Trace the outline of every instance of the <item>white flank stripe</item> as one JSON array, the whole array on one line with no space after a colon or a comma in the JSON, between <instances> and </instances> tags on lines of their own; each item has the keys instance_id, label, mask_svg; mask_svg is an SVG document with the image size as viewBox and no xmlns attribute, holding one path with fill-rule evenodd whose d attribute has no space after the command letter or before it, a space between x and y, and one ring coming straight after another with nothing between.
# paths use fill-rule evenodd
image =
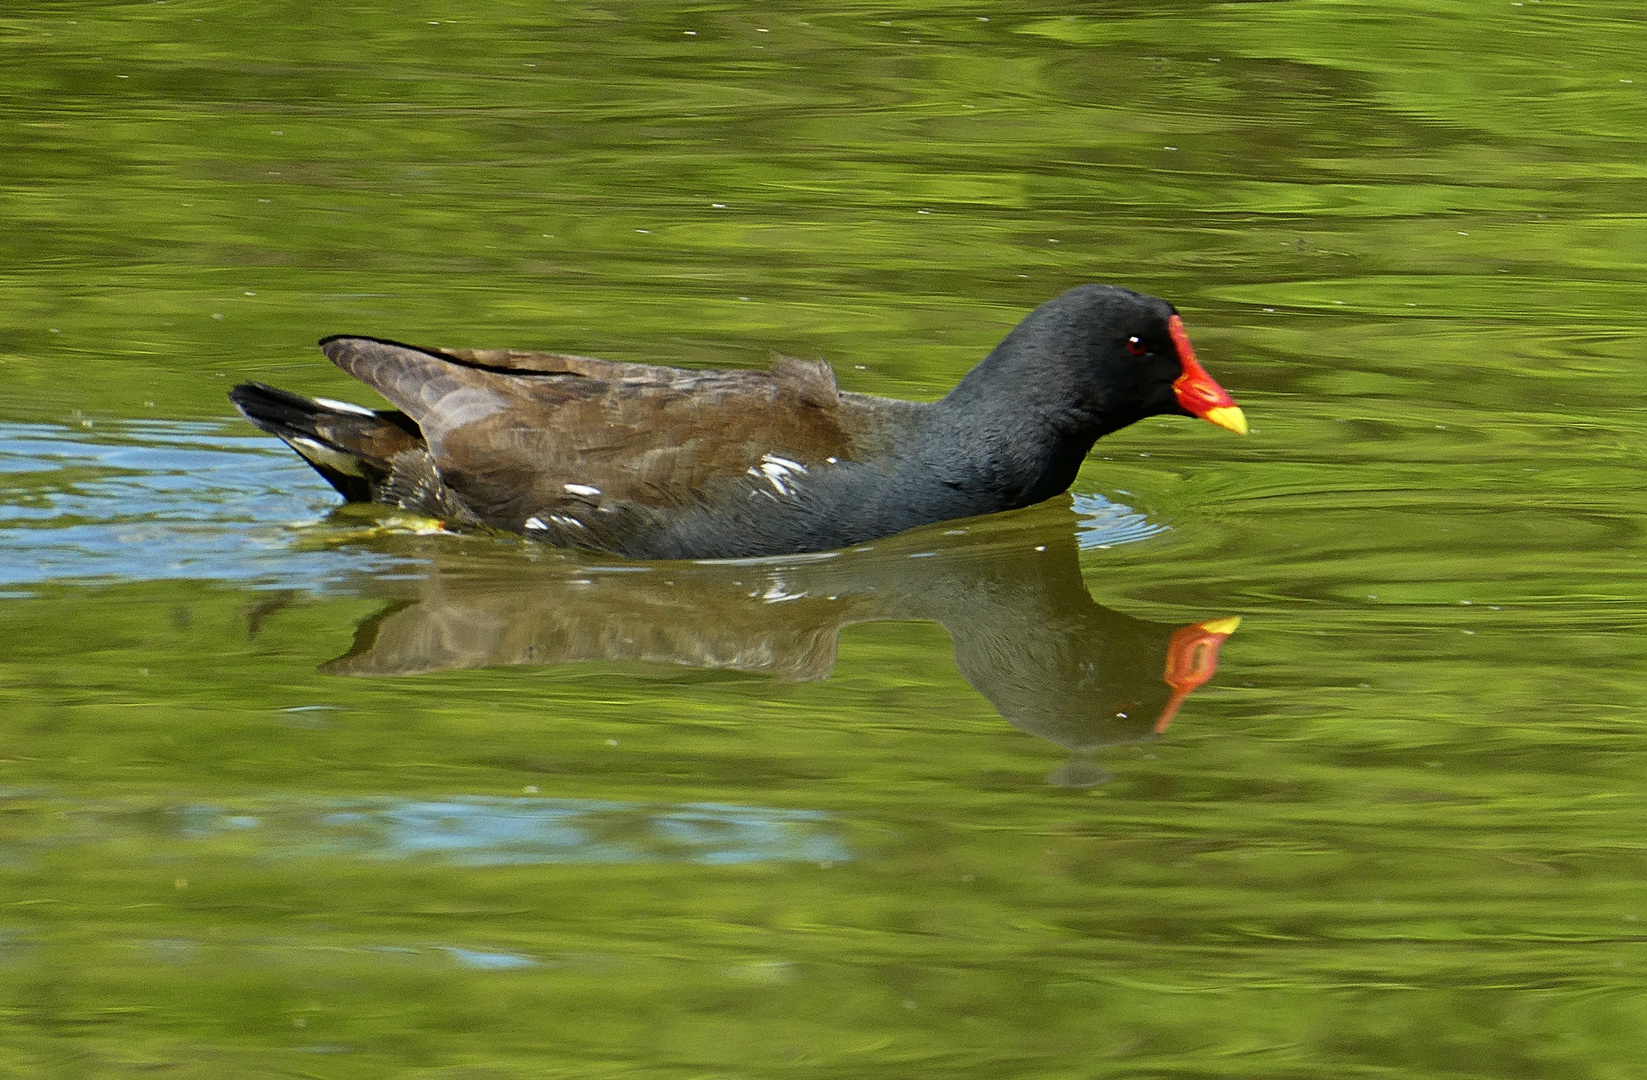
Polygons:
<instances>
[{"instance_id":1,"label":"white flank stripe","mask_svg":"<svg viewBox=\"0 0 1647 1080\"><path fill-rule=\"evenodd\" d=\"M785 480L790 473L784 467L771 463L761 465L761 470L779 493L787 496L791 494L791 490L786 486Z\"/></svg>"},{"instance_id":2,"label":"white flank stripe","mask_svg":"<svg viewBox=\"0 0 1647 1080\"><path fill-rule=\"evenodd\" d=\"M780 467L789 471L804 474L808 472L806 467L794 461L772 454L767 454L762 457L763 462Z\"/></svg>"}]
</instances>

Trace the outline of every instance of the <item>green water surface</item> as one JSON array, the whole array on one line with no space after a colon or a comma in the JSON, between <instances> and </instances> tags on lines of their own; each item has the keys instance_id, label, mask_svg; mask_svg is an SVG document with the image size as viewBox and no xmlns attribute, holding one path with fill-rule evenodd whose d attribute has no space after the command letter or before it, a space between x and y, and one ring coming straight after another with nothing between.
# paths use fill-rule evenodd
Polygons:
<instances>
[{"instance_id":1,"label":"green water surface","mask_svg":"<svg viewBox=\"0 0 1647 1080\"><path fill-rule=\"evenodd\" d=\"M1639 3L1457 0L847 6L597 3L61 3L0 10L0 1077L1435 1077L1638 1078L1647 1060L1647 587L1641 562L1647 379L1647 22ZM1159 417L1100 442L1069 497L998 519L934 528L821 560L705 566L619 564L349 510L285 448L233 417L223 393L243 377L375 405L311 345L341 331L440 345L529 347L682 365L760 366L772 352L829 359L849 390L937 398L1035 304L1085 281L1122 283L1177 303L1206 366L1248 411L1251 437ZM1168 708L1176 631L1238 615L1213 675Z\"/></svg>"}]
</instances>

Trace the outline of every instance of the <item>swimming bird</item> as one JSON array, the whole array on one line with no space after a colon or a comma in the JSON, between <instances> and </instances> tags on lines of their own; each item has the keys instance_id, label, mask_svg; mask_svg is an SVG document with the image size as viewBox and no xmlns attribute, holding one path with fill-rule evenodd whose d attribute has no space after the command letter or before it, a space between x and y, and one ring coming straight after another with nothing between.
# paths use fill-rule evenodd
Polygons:
<instances>
[{"instance_id":1,"label":"swimming bird","mask_svg":"<svg viewBox=\"0 0 1647 1080\"><path fill-rule=\"evenodd\" d=\"M327 358L392 403L389 411L297 394L253 381L234 387L229 398L247 420L285 441L349 501L387 504L463 527L497 528L552 544L645 559L753 557L822 551L863 543L917 526L1023 507L1065 491L1096 440L1151 415L1187 415L1245 435L1245 415L1200 365L1175 307L1163 300L1114 286L1085 284L1038 306L939 401L915 402L842 391L827 363L781 357L767 370L695 370L518 350L423 348L370 337L339 335L319 342Z\"/></svg>"}]
</instances>

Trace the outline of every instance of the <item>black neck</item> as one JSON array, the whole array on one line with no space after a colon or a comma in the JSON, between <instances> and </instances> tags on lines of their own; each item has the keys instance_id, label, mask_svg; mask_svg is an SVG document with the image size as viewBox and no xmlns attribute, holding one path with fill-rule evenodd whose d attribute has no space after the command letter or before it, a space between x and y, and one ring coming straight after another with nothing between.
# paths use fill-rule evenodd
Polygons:
<instances>
[{"instance_id":1,"label":"black neck","mask_svg":"<svg viewBox=\"0 0 1647 1080\"><path fill-rule=\"evenodd\" d=\"M969 514L982 514L1028 505L1061 492L1069 486L1097 435L1086 417L1056 411L1051 401L1035 402L1015 393L1009 400L993 392L986 379L973 383L964 380L947 398L932 404L924 414L918 456L921 467L955 495Z\"/></svg>"}]
</instances>

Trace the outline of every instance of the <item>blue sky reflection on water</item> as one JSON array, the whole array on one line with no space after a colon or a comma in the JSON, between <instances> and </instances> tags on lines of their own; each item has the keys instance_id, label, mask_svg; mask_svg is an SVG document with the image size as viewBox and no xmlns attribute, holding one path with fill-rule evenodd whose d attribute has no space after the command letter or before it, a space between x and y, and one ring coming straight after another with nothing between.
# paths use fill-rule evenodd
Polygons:
<instances>
[{"instance_id":1,"label":"blue sky reflection on water","mask_svg":"<svg viewBox=\"0 0 1647 1080\"><path fill-rule=\"evenodd\" d=\"M709 804L649 806L607 801L533 797L505 798L476 796L425 801L392 799L240 810L195 805L179 811L178 839L190 843L220 839L232 833L238 846L251 836L261 855L272 857L354 856L365 859L433 858L462 865L635 863L682 862L714 865L775 861L802 861L831 864L851 859L832 816L820 811Z\"/></svg>"},{"instance_id":2,"label":"blue sky reflection on water","mask_svg":"<svg viewBox=\"0 0 1647 1080\"><path fill-rule=\"evenodd\" d=\"M293 527L320 520L336 502L308 468L277 441L231 434L221 424L132 421L86 429L46 424L0 424L0 584L18 586L54 580L121 580L208 579L243 582L264 580L288 587L325 587L348 570L389 570L399 561L369 551L293 550Z\"/></svg>"}]
</instances>

